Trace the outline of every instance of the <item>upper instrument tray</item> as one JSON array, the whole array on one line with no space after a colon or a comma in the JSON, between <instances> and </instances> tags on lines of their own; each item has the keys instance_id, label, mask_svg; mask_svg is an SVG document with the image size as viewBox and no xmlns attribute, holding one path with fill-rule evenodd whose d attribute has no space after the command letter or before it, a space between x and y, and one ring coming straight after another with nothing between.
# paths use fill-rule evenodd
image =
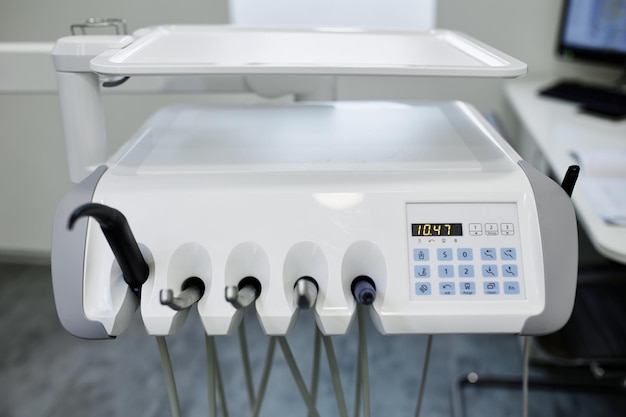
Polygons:
<instances>
[{"instance_id":1,"label":"upper instrument tray","mask_svg":"<svg viewBox=\"0 0 626 417\"><path fill-rule=\"evenodd\" d=\"M231 26L174 25L146 28L135 33L136 40L123 49L112 49L91 60L91 68L94 72L113 75L240 74L363 75L486 77L512 78L524 75L527 70L526 64L491 47L457 32L438 30L430 31L368 30L349 28L288 29L284 28L250 28Z\"/></svg>"}]
</instances>

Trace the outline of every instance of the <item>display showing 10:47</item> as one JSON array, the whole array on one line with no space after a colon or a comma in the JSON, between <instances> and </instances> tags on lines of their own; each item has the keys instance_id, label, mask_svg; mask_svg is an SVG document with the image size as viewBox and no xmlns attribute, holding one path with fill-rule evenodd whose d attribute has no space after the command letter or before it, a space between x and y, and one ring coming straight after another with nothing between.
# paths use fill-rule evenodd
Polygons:
<instances>
[{"instance_id":1,"label":"display showing 10:47","mask_svg":"<svg viewBox=\"0 0 626 417\"><path fill-rule=\"evenodd\" d=\"M417 223L411 225L412 236L462 236L462 223Z\"/></svg>"}]
</instances>

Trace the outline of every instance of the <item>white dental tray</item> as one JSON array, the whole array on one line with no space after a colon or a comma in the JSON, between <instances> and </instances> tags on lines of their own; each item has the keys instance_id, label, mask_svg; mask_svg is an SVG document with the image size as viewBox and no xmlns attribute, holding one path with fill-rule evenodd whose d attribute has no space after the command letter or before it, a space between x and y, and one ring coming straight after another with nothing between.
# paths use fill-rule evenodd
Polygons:
<instances>
[{"instance_id":1,"label":"white dental tray","mask_svg":"<svg viewBox=\"0 0 626 417\"><path fill-rule=\"evenodd\" d=\"M510 78L524 75L528 69L524 63L489 46L457 32L437 30L433 31L366 30L350 28L282 29L270 28L249 28L230 26L187 25L155 26L136 32L132 43L121 49L112 49L91 60L91 68L94 72L115 75L186 74L276 74L329 75L374 75L492 77Z\"/></svg>"}]
</instances>

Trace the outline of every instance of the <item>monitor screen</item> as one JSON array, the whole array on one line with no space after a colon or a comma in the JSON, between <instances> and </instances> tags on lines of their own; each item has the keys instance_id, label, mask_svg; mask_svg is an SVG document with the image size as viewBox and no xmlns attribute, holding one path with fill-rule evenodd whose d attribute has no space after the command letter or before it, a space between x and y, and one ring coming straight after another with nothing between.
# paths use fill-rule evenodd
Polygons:
<instances>
[{"instance_id":1,"label":"monitor screen","mask_svg":"<svg viewBox=\"0 0 626 417\"><path fill-rule=\"evenodd\" d=\"M626 66L626 0L564 0L558 47L558 54L567 59L588 61Z\"/></svg>"}]
</instances>

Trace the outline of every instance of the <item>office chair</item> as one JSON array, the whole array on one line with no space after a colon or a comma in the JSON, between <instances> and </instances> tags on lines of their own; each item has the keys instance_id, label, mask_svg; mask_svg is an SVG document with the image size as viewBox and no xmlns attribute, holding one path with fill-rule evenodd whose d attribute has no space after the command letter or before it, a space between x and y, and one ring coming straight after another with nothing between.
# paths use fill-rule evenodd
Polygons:
<instances>
[{"instance_id":1,"label":"office chair","mask_svg":"<svg viewBox=\"0 0 626 417\"><path fill-rule=\"evenodd\" d=\"M594 378L616 378L624 383L626 375L626 267L609 264L601 267L587 267L580 270L575 305L571 318L562 329L554 333L536 338L535 343L538 353L537 362L568 367L589 367Z\"/></svg>"},{"instance_id":2,"label":"office chair","mask_svg":"<svg viewBox=\"0 0 626 417\"><path fill-rule=\"evenodd\" d=\"M607 263L600 266L586 267L580 269L575 303L571 318L561 330L551 334L532 338L530 342L530 365L533 376L529 378L529 390L574 392L613 396L619 401L626 395L626 266L617 264ZM465 417L463 393L466 388L514 389L521 390L522 384L522 376L480 375L472 372L453 381L451 389L452 412L454 417Z\"/></svg>"}]
</instances>

